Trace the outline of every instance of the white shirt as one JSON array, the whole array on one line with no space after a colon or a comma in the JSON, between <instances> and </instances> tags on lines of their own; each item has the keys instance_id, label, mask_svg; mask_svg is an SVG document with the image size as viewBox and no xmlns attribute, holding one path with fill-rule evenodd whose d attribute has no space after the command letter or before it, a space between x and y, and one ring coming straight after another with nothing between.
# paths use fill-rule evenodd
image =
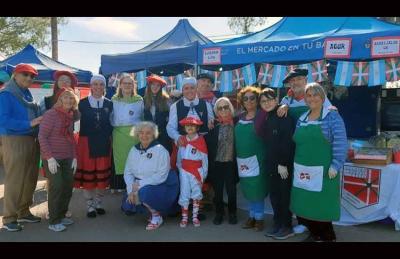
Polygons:
<instances>
[{"instance_id":1,"label":"white shirt","mask_svg":"<svg viewBox=\"0 0 400 259\"><path fill-rule=\"evenodd\" d=\"M170 157L168 152L162 145L158 144L151 147L146 150L138 150L134 145L129 153L126 164L124 174L124 178L127 188L127 194L131 193L133 190L133 183L138 182L139 184L139 189L147 185L157 185L162 183L166 181L168 174L170 170Z\"/></svg>"},{"instance_id":2,"label":"white shirt","mask_svg":"<svg viewBox=\"0 0 400 259\"><path fill-rule=\"evenodd\" d=\"M135 125L141 121L142 121L144 110L144 105L143 100L132 103L128 103L115 100L113 100L113 112L111 118L112 118L111 123L112 126L131 126Z\"/></svg>"},{"instance_id":3,"label":"white shirt","mask_svg":"<svg viewBox=\"0 0 400 259\"><path fill-rule=\"evenodd\" d=\"M182 172L182 159L192 160L197 161L201 161L202 163L202 167L198 169L200 174L201 174L203 181L204 181L207 176L208 170L208 155L202 152L191 145L187 143L186 147L180 146L178 150L177 157L177 166ZM196 140L199 136L197 135L196 137L191 140ZM188 137L186 136L187 141L190 141ZM195 148L195 152L193 151Z\"/></svg>"},{"instance_id":4,"label":"white shirt","mask_svg":"<svg viewBox=\"0 0 400 259\"><path fill-rule=\"evenodd\" d=\"M178 129L178 125L177 108L176 106L177 102L176 102L171 105L169 115L169 120L166 128L168 136L173 139L177 142L180 136ZM194 107L195 106L199 104L199 99L196 95L196 98L194 100L190 101L183 97L184 106L189 107L190 107L192 102ZM214 115L212 107L208 102L206 102L207 112L209 121L214 119ZM199 118L199 116L194 108L193 109L189 109L188 115L187 116L195 117Z\"/></svg>"},{"instance_id":5,"label":"white shirt","mask_svg":"<svg viewBox=\"0 0 400 259\"><path fill-rule=\"evenodd\" d=\"M98 99L94 97L91 95L88 96L88 100L89 102L91 107L94 108L102 108L103 106L104 100L104 96L102 96L102 97Z\"/></svg>"}]
</instances>

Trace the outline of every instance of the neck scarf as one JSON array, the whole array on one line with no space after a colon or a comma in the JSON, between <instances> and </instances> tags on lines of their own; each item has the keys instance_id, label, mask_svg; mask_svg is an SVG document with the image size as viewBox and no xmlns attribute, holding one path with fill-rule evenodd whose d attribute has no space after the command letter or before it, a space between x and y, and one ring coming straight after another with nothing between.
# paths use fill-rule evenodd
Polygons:
<instances>
[{"instance_id":1,"label":"neck scarf","mask_svg":"<svg viewBox=\"0 0 400 259\"><path fill-rule=\"evenodd\" d=\"M217 121L222 125L231 125L235 124L233 123L233 119L232 115L228 115L230 116L228 117L223 118L222 116L218 115L217 118L218 116Z\"/></svg>"},{"instance_id":2,"label":"neck scarf","mask_svg":"<svg viewBox=\"0 0 400 259\"><path fill-rule=\"evenodd\" d=\"M200 99L204 99L203 100L211 103L215 97L214 93L211 91L210 91L203 95L204 96Z\"/></svg>"},{"instance_id":3,"label":"neck scarf","mask_svg":"<svg viewBox=\"0 0 400 259\"><path fill-rule=\"evenodd\" d=\"M289 89L287 93L288 96L293 98L297 101L299 101L303 99L304 99L304 94L300 95L299 97L295 97L292 89Z\"/></svg>"},{"instance_id":4,"label":"neck scarf","mask_svg":"<svg viewBox=\"0 0 400 259\"><path fill-rule=\"evenodd\" d=\"M72 110L68 111L67 111L60 107L55 107L57 108L53 108L57 111L61 118L62 122L61 132L60 133L61 135L66 137L71 143L75 143L75 141L72 130L71 126L72 126L74 119L73 121L74 114Z\"/></svg>"}]
</instances>

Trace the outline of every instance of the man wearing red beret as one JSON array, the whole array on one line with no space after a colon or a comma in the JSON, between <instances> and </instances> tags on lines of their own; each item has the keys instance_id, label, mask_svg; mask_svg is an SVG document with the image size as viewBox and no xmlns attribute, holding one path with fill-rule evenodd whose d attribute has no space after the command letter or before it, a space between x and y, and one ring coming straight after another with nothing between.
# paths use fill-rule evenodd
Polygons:
<instances>
[{"instance_id":1,"label":"man wearing red beret","mask_svg":"<svg viewBox=\"0 0 400 259\"><path fill-rule=\"evenodd\" d=\"M20 223L25 222L31 223L40 222L41 218L33 215L29 209L33 201L33 194L37 184L39 165L39 146L37 138L38 134L38 126L42 119L40 112L39 105L34 101L31 93L28 88L32 84L33 80L38 74L37 70L29 64L19 64L16 67L10 80L0 92L0 135L2 138L2 145L4 157L5 180L4 183L4 205L3 228L9 231L19 231L23 229Z\"/></svg>"}]
</instances>

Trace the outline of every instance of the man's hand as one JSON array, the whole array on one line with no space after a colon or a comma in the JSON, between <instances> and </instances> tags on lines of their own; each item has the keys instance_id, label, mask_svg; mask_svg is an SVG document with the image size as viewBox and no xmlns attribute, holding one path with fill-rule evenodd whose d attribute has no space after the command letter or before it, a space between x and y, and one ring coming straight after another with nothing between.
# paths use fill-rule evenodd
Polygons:
<instances>
[{"instance_id":1,"label":"man's hand","mask_svg":"<svg viewBox=\"0 0 400 259\"><path fill-rule=\"evenodd\" d=\"M43 116L40 116L36 118L31 121L30 124L31 127L34 127L40 124L43 118Z\"/></svg>"},{"instance_id":2,"label":"man's hand","mask_svg":"<svg viewBox=\"0 0 400 259\"><path fill-rule=\"evenodd\" d=\"M287 105L283 105L279 107L277 111L277 115L280 117L287 117L287 113L289 109L289 106Z\"/></svg>"}]
</instances>

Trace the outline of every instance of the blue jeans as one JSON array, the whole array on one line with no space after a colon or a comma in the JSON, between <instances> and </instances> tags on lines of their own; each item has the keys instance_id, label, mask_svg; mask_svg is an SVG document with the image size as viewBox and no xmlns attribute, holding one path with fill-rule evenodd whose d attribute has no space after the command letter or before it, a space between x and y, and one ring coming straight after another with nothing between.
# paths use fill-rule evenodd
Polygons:
<instances>
[{"instance_id":1,"label":"blue jeans","mask_svg":"<svg viewBox=\"0 0 400 259\"><path fill-rule=\"evenodd\" d=\"M264 208L265 204L263 199L262 201L249 201L249 216L250 218L254 218L257 220L263 220L264 218Z\"/></svg>"}]
</instances>

